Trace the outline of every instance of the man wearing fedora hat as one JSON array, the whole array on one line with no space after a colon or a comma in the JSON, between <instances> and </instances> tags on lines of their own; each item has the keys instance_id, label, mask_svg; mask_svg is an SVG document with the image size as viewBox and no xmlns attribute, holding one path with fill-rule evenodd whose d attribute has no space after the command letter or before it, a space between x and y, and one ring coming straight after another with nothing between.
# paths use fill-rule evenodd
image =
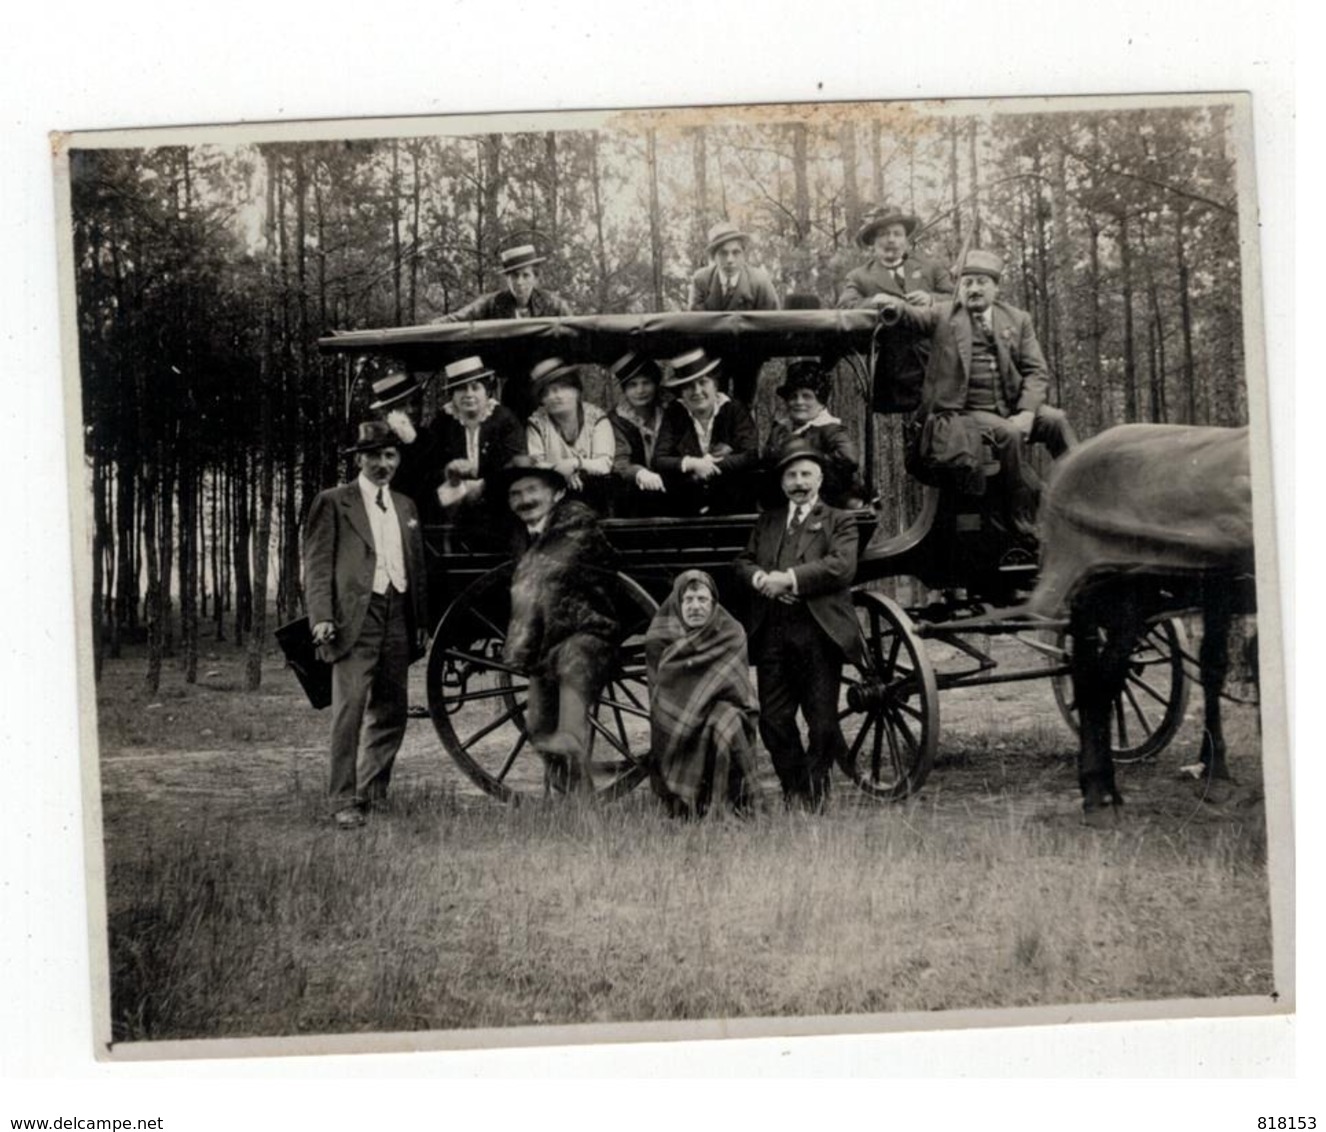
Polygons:
<instances>
[{"instance_id":1,"label":"man wearing fedora hat","mask_svg":"<svg viewBox=\"0 0 1326 1132\"><path fill-rule=\"evenodd\" d=\"M390 488L400 462L397 439L385 421L362 422L357 443L346 451L354 454L359 473L353 482L321 492L313 502L304 525L302 548L308 617L319 658L332 665L332 719L329 785L330 807L339 828L363 826L365 807L384 798L408 719L408 664L423 654L427 623L424 551L417 511L410 498Z\"/></svg>"},{"instance_id":2,"label":"man wearing fedora hat","mask_svg":"<svg viewBox=\"0 0 1326 1132\"><path fill-rule=\"evenodd\" d=\"M919 457L923 466L943 467L962 453L943 451L944 444L966 445L962 430L927 428L926 423L946 414L958 414L972 423L991 446L999 463L1009 525L1022 534L1033 533L1040 482L1026 460L1026 444L1043 442L1055 459L1077 443L1077 437L1065 413L1047 403L1049 372L1029 313L997 299L1003 265L999 256L981 249L968 252L960 271L960 305L939 304L928 309L905 304L898 307L901 323L929 335L931 350L922 387L918 418L922 425Z\"/></svg>"},{"instance_id":3,"label":"man wearing fedora hat","mask_svg":"<svg viewBox=\"0 0 1326 1132\"><path fill-rule=\"evenodd\" d=\"M953 293L953 284L947 268L915 253L910 246L910 239L918 224L917 218L890 207L880 207L869 212L857 236L858 243L872 252L866 263L850 272L837 303L839 308L878 308L893 301L904 301L917 305L929 306L935 295L947 295Z\"/></svg>"},{"instance_id":4,"label":"man wearing fedora hat","mask_svg":"<svg viewBox=\"0 0 1326 1132\"><path fill-rule=\"evenodd\" d=\"M526 244L507 248L499 252L500 270L506 285L500 290L482 295L465 306L438 319L442 323L521 318L561 317L573 314L569 304L559 294L539 288L537 265L545 262L548 257L538 255L535 246Z\"/></svg>"},{"instance_id":5,"label":"man wearing fedora hat","mask_svg":"<svg viewBox=\"0 0 1326 1132\"><path fill-rule=\"evenodd\" d=\"M747 263L750 236L731 223L724 221L710 227L706 248L710 263L692 274L688 306L691 311L730 311L779 310L780 304L768 272ZM743 404L750 405L755 395L760 365L735 357L725 359L724 371L733 393Z\"/></svg>"},{"instance_id":6,"label":"man wearing fedora hat","mask_svg":"<svg viewBox=\"0 0 1326 1132\"><path fill-rule=\"evenodd\" d=\"M506 663L526 673L529 681L526 722L531 743L546 759L550 784L565 784L569 789L593 793L589 764L589 710L611 673L619 629L611 588L615 573L615 555L591 507L567 496L567 481L560 471L527 456L515 458L502 472L498 482L518 523L513 547L518 557L511 584L511 616L502 655Z\"/></svg>"},{"instance_id":7,"label":"man wearing fedora hat","mask_svg":"<svg viewBox=\"0 0 1326 1132\"><path fill-rule=\"evenodd\" d=\"M839 685L844 661L861 661L860 633L849 595L856 571L858 534L850 514L828 506L819 498L825 458L816 447L797 437L787 447L769 474L778 480L787 505L762 512L747 545L734 562L737 577L754 591L749 616L750 654L756 665L760 708L759 730L789 804L819 810L826 801L832 764L847 753L838 716ZM804 744L797 723L798 710L806 721L809 742Z\"/></svg>"}]
</instances>

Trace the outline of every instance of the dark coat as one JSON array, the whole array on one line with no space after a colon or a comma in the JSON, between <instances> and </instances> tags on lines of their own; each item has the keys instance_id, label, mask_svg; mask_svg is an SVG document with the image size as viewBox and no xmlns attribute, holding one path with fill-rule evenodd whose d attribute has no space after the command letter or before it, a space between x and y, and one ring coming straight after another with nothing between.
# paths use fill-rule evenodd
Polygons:
<instances>
[{"instance_id":1,"label":"dark coat","mask_svg":"<svg viewBox=\"0 0 1326 1132\"><path fill-rule=\"evenodd\" d=\"M768 487L761 500L767 507L785 507L786 501L773 471L783 447L795 436L808 442L826 457L821 495L830 506L842 507L850 496L865 498L866 490L861 477L856 446L846 426L839 422L811 426L796 434L788 421L777 421L773 427L766 442L763 460Z\"/></svg>"},{"instance_id":2,"label":"dark coat","mask_svg":"<svg viewBox=\"0 0 1326 1132\"><path fill-rule=\"evenodd\" d=\"M510 319L517 317L517 307L514 295L507 288L481 296L465 306L436 320L440 323ZM565 317L573 314L570 305L558 294L537 287L532 291L529 303L530 317Z\"/></svg>"},{"instance_id":3,"label":"dark coat","mask_svg":"<svg viewBox=\"0 0 1326 1132\"><path fill-rule=\"evenodd\" d=\"M570 681L590 691L600 688L610 672L619 628L613 598L617 556L603 534L596 513L584 503L564 498L554 507L545 530L532 541L524 527L519 525L514 547L520 554L511 584L511 618L503 655L509 664L540 677Z\"/></svg>"},{"instance_id":4,"label":"dark coat","mask_svg":"<svg viewBox=\"0 0 1326 1132\"><path fill-rule=\"evenodd\" d=\"M337 630L331 641L318 647L319 658L332 664L348 653L360 636L371 596L377 554L358 479L318 494L304 523L302 550L309 625L331 621ZM423 541L416 508L408 497L392 489L391 495L400 526L413 630L426 627L427 589Z\"/></svg>"},{"instance_id":5,"label":"dark coat","mask_svg":"<svg viewBox=\"0 0 1326 1132\"><path fill-rule=\"evenodd\" d=\"M706 310L712 311L735 310L779 310L780 304L769 275L762 269L746 265L741 268L737 282L729 295L724 295L717 265L712 264L696 271L692 276L688 306L691 311Z\"/></svg>"},{"instance_id":6,"label":"dark coat","mask_svg":"<svg viewBox=\"0 0 1326 1132\"><path fill-rule=\"evenodd\" d=\"M759 462L758 438L754 422L748 410L736 400L729 400L717 410L710 443L714 451L723 445L727 450L720 475L704 483L680 469L685 456L698 457L704 455L690 414L680 400L667 406L655 450L654 468L666 477L671 508L680 513L695 513L706 508L712 513L733 513L755 509L753 477Z\"/></svg>"},{"instance_id":7,"label":"dark coat","mask_svg":"<svg viewBox=\"0 0 1326 1132\"><path fill-rule=\"evenodd\" d=\"M939 263L909 252L903 260L903 286L899 286L892 273L873 255L864 265L849 272L836 306L843 309L863 307L872 296L882 293L902 297L910 292L920 290L936 295L953 294L953 284L949 271Z\"/></svg>"},{"instance_id":8,"label":"dark coat","mask_svg":"<svg viewBox=\"0 0 1326 1132\"><path fill-rule=\"evenodd\" d=\"M964 410L967 402L973 332L971 318L965 307L942 303L928 309L904 307L903 322L930 335L931 350L922 391L921 416L940 410ZM1046 402L1049 382L1048 367L1036 337L1029 313L997 300L991 307L991 325L996 346L998 375L995 392L1000 414L1006 416L1023 411L1034 411Z\"/></svg>"},{"instance_id":9,"label":"dark coat","mask_svg":"<svg viewBox=\"0 0 1326 1132\"><path fill-rule=\"evenodd\" d=\"M807 516L796 536L792 569L796 577L798 594L823 632L841 649L845 658L854 662L861 659L861 635L849 593L856 574L858 533L851 515L819 501ZM777 568L778 555L787 522L787 506L762 513L745 548L733 563L737 575L749 588L758 569L769 573ZM762 642L762 629L774 602L760 594L752 591L749 632L753 660L759 658Z\"/></svg>"},{"instance_id":10,"label":"dark coat","mask_svg":"<svg viewBox=\"0 0 1326 1132\"><path fill-rule=\"evenodd\" d=\"M488 418L480 424L478 434L479 453L477 478L491 484L497 475L513 458L527 453L526 429L510 409L502 405L496 405ZM433 491L445 481L445 467L452 461L467 456L465 426L458 418L444 411L437 414L420 438L430 465L428 488ZM490 503L506 503L486 491L485 500Z\"/></svg>"}]
</instances>

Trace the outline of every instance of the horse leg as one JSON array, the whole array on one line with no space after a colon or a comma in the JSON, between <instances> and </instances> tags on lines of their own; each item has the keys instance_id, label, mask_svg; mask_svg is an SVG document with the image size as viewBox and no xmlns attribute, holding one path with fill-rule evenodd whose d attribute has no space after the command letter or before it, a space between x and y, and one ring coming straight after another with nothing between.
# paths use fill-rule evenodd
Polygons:
<instances>
[{"instance_id":1,"label":"horse leg","mask_svg":"<svg viewBox=\"0 0 1326 1132\"><path fill-rule=\"evenodd\" d=\"M1228 781L1230 777L1226 761L1226 746L1223 734L1220 698L1229 670L1228 645L1232 616L1228 602L1218 598L1206 602L1204 609L1203 637L1199 653L1200 676L1204 701L1204 731L1200 754L1200 760L1204 770L1203 780L1208 785L1215 780Z\"/></svg>"},{"instance_id":2,"label":"horse leg","mask_svg":"<svg viewBox=\"0 0 1326 1132\"><path fill-rule=\"evenodd\" d=\"M1126 675L1126 663L1140 627L1140 620L1130 613L1131 602L1078 602L1074 606L1070 626L1073 639L1073 661L1072 680L1079 719L1079 778L1085 820L1091 825L1102 825L1124 801L1116 785L1109 737L1110 712L1123 687Z\"/></svg>"}]
</instances>

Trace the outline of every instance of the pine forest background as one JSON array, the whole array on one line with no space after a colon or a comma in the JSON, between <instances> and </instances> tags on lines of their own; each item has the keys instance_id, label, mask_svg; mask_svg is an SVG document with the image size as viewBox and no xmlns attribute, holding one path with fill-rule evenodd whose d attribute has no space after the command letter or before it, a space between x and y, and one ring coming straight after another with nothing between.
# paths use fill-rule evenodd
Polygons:
<instances>
[{"instance_id":1,"label":"pine forest background","mask_svg":"<svg viewBox=\"0 0 1326 1132\"><path fill-rule=\"evenodd\" d=\"M318 353L315 340L332 330L422 324L499 285L497 250L515 240L550 250L541 281L583 314L681 310L710 224L727 218L753 234L751 260L769 270L779 293L813 293L831 307L847 271L865 258L854 238L865 210L885 201L920 216L917 250L950 265L966 243L1000 252L1007 265L1000 296L1031 312L1054 376L1051 394L1086 437L1121 421L1245 424L1238 203L1229 107L935 116L888 105L733 109L725 119L658 110L597 129L387 139L73 150L70 161L84 452L92 519L92 619L97 672L130 641L147 640L147 683L154 689L168 657L196 680L201 624L248 653L249 685L256 688L272 624L302 613L298 526L313 496L346 473L338 452L367 410L363 367ZM910 506L895 418L871 421L844 380L831 407L857 430L874 428L882 521L900 530ZM757 412L762 437L771 423L773 383L765 376ZM611 404L602 380L586 394Z\"/></svg>"}]
</instances>

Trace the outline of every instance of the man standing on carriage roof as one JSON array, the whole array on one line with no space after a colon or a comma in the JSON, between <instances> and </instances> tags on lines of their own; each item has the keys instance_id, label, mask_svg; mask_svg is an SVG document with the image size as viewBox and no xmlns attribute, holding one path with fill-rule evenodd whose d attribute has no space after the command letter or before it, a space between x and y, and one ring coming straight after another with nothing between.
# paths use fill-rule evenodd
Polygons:
<instances>
[{"instance_id":1,"label":"man standing on carriage roof","mask_svg":"<svg viewBox=\"0 0 1326 1132\"><path fill-rule=\"evenodd\" d=\"M423 655L426 632L426 596L424 551L417 511L408 497L390 489L401 459L396 438L384 421L361 423L357 444L346 452L354 455L360 472L353 482L320 493L313 502L304 526L302 547L308 615L312 638L320 658L332 665L332 723L329 786L330 807L339 828L350 829L364 825L364 808L384 799L408 718L408 663Z\"/></svg>"},{"instance_id":2,"label":"man standing on carriage roof","mask_svg":"<svg viewBox=\"0 0 1326 1132\"><path fill-rule=\"evenodd\" d=\"M738 578L754 591L749 620L750 654L756 665L760 706L759 732L779 777L787 804L817 810L826 802L832 764L847 754L838 714L839 688L843 662L861 660L861 636L849 593L856 574L858 534L851 514L825 505L819 497L825 457L816 447L799 438L790 442L771 474L778 476L787 506L762 512L746 548L733 563ZM803 743L797 723L798 709L808 725L809 743Z\"/></svg>"},{"instance_id":3,"label":"man standing on carriage roof","mask_svg":"<svg viewBox=\"0 0 1326 1132\"><path fill-rule=\"evenodd\" d=\"M584 503L567 497L567 480L557 469L539 465L529 456L515 458L502 473L499 482L518 524L513 546L518 559L511 585L511 617L503 652L505 662L529 675L527 727L531 742L544 758L550 782L592 794L593 785L589 769L589 711L611 673L619 627L612 596L615 554L603 534L596 513Z\"/></svg>"},{"instance_id":4,"label":"man standing on carriage roof","mask_svg":"<svg viewBox=\"0 0 1326 1132\"><path fill-rule=\"evenodd\" d=\"M1000 466L1001 490L1008 505L1007 522L1018 534L1033 534L1040 482L1026 459L1026 444L1043 442L1055 459L1078 442L1065 412L1046 404L1050 374L1028 313L997 299L1003 263L993 252L974 250L967 255L960 274L960 304L937 304L926 309L893 299L889 307L903 325L928 334L932 346L922 390L917 458L922 468L958 467L981 458L976 450L982 440L990 445Z\"/></svg>"},{"instance_id":5,"label":"man standing on carriage roof","mask_svg":"<svg viewBox=\"0 0 1326 1132\"><path fill-rule=\"evenodd\" d=\"M726 311L779 310L780 304L768 272L747 263L750 236L725 220L711 227L705 248L711 263L696 271L691 278L688 309L694 311ZM729 379L732 393L743 405L751 405L755 396L761 361L730 357L724 359L724 371Z\"/></svg>"},{"instance_id":6,"label":"man standing on carriage roof","mask_svg":"<svg viewBox=\"0 0 1326 1132\"><path fill-rule=\"evenodd\" d=\"M911 251L910 239L918 224L917 218L888 207L880 207L869 213L857 236L858 243L873 252L866 263L850 272L837 303L838 308L879 308L891 299L904 300L914 305L930 306L936 296L953 294L953 284L948 268Z\"/></svg>"}]
</instances>

